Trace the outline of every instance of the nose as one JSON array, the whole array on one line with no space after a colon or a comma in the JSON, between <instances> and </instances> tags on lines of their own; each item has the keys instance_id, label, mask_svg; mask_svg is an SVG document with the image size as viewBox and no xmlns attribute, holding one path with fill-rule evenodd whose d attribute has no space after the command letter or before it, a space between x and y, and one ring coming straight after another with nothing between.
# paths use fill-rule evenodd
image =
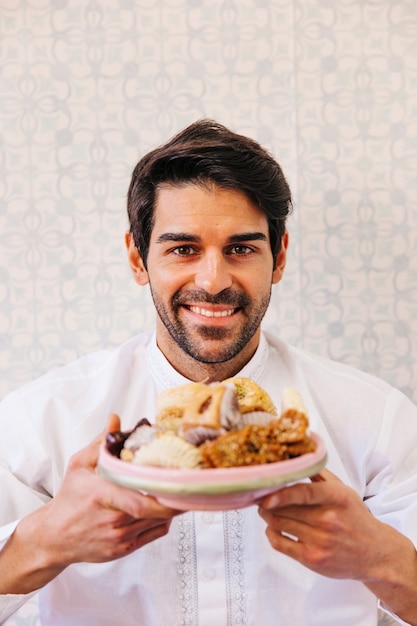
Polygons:
<instances>
[{"instance_id":1,"label":"nose","mask_svg":"<svg viewBox=\"0 0 417 626\"><path fill-rule=\"evenodd\" d=\"M219 251L212 251L210 252L206 252L199 261L194 280L196 286L213 295L219 293L225 289L229 288L232 284L232 278L228 266L227 261Z\"/></svg>"}]
</instances>

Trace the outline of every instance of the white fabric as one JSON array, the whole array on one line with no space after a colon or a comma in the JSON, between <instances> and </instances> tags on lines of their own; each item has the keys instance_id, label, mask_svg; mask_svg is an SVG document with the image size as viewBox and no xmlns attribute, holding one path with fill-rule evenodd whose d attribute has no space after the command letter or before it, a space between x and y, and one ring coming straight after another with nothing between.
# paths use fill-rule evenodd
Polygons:
<instances>
[{"instance_id":1,"label":"white fabric","mask_svg":"<svg viewBox=\"0 0 417 626\"><path fill-rule=\"evenodd\" d=\"M371 626L377 624L377 601L360 582L333 580L315 574L272 549L264 534L265 526L254 506L240 511L186 513L175 518L168 535L125 558L107 564L73 564L40 592L41 624L51 626L109 626L113 624L155 626L166 624L197 626ZM0 530L0 541L5 540L13 529L12 522L49 500L58 491L70 455L80 449L102 431L110 411L122 416L122 429L130 428L142 417L153 417L157 392L185 381L157 350L154 333L144 333L112 351L91 355L52 373L9 395L0 406L0 522L6 526ZM299 390L310 413L311 428L324 438L329 456L328 467L363 497L374 515L403 532L417 544L417 408L399 392L379 380L336 363L322 360L289 346L265 333L253 358L240 373L252 378L267 390L279 407L282 388L292 386ZM15 611L27 596L0 596L0 623Z\"/></svg>"}]
</instances>

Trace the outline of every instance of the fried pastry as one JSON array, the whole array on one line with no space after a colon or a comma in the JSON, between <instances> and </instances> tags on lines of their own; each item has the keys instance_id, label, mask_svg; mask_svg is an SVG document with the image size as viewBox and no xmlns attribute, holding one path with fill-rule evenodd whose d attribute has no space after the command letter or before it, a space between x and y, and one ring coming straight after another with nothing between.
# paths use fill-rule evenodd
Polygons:
<instances>
[{"instance_id":1,"label":"fried pastry","mask_svg":"<svg viewBox=\"0 0 417 626\"><path fill-rule=\"evenodd\" d=\"M245 377L232 377L222 382L231 382L235 387L238 399L240 412L243 414L249 412L265 412L273 415L277 415L277 410L273 402L268 393L264 390L253 380Z\"/></svg>"}]
</instances>

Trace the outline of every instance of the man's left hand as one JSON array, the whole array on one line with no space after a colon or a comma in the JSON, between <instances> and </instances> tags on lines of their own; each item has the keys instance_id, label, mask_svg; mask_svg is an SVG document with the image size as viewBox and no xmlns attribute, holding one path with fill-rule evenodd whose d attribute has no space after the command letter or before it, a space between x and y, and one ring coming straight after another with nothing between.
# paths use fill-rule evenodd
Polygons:
<instances>
[{"instance_id":1,"label":"man's left hand","mask_svg":"<svg viewBox=\"0 0 417 626\"><path fill-rule=\"evenodd\" d=\"M259 507L259 513L267 524L266 534L271 545L274 549L295 559L310 569L322 575L334 578L372 580L376 559L381 567L381 559L388 558L390 550L384 550L384 541L380 541L385 529L389 534L390 528L375 519L356 492L344 484L328 470L324 470L319 474L313 477L310 483L300 483L286 487L264 498Z\"/></svg>"}]
</instances>

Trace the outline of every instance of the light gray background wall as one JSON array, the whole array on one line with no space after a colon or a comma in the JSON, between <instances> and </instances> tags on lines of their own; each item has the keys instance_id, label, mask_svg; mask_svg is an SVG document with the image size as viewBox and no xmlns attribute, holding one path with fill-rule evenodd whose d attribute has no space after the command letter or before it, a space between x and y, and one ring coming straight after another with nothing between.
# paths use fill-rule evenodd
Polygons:
<instances>
[{"instance_id":1,"label":"light gray background wall","mask_svg":"<svg viewBox=\"0 0 417 626\"><path fill-rule=\"evenodd\" d=\"M137 288L130 276L124 254L125 196L131 172L140 156L198 117L209 116L261 141L279 160L290 181L296 202L290 225L291 251L286 279L276 290L264 326L305 348L354 365L390 381L417 400L417 1L411 0L0 0L0 396L44 372L90 351L118 343L153 324L153 310L148 291ZM12 624L34 624L30 604Z\"/></svg>"}]
</instances>

